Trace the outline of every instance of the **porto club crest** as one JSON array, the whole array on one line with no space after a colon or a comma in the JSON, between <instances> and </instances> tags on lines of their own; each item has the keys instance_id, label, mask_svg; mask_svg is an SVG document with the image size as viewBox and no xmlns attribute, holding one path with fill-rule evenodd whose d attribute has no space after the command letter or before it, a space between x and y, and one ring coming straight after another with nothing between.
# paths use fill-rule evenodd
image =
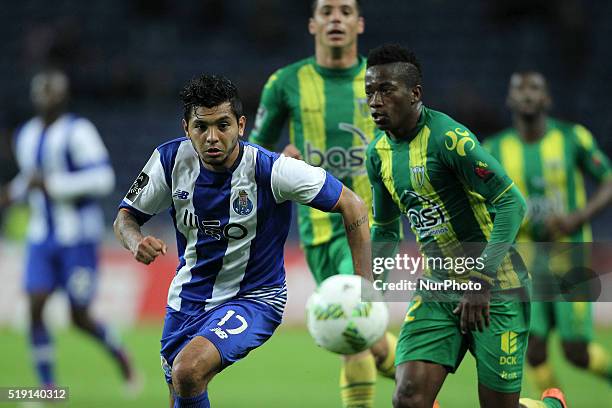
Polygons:
<instances>
[{"instance_id":1,"label":"porto club crest","mask_svg":"<svg viewBox=\"0 0 612 408\"><path fill-rule=\"evenodd\" d=\"M253 209L253 202L249 199L248 194L245 190L240 190L237 198L235 198L232 204L233 209L237 214L242 215L246 215L250 214Z\"/></svg>"}]
</instances>

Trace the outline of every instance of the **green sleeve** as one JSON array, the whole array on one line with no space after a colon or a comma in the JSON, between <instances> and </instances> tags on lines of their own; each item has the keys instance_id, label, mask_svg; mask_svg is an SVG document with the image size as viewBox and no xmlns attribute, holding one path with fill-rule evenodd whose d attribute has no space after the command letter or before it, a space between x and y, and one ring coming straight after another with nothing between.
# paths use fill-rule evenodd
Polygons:
<instances>
[{"instance_id":1,"label":"green sleeve","mask_svg":"<svg viewBox=\"0 0 612 408\"><path fill-rule=\"evenodd\" d=\"M519 190L513 183L497 160L490 155L480 144L473 134L465 129L458 128L454 131L446 131L444 145L440 149L443 161L455 172L461 182L469 188L484 197L488 204L494 207L495 217L490 238L482 254L485 259L485 267L481 273L490 278L495 277L498 268L510 247L514 242L526 210L526 203Z\"/></svg>"},{"instance_id":2,"label":"green sleeve","mask_svg":"<svg viewBox=\"0 0 612 408\"><path fill-rule=\"evenodd\" d=\"M485 266L482 271L485 276L496 277L496 272L514 241L520 227L527 208L526 203L522 195L516 186L512 185L510 189L503 193L495 203L495 217L493 227L490 238L482 254Z\"/></svg>"},{"instance_id":3,"label":"green sleeve","mask_svg":"<svg viewBox=\"0 0 612 408\"><path fill-rule=\"evenodd\" d=\"M288 110L282 88L282 81L279 77L282 70L279 70L270 77L264 87L257 113L254 127L249 137L249 140L270 150L274 150L279 139L288 114Z\"/></svg>"},{"instance_id":4,"label":"green sleeve","mask_svg":"<svg viewBox=\"0 0 612 408\"><path fill-rule=\"evenodd\" d=\"M455 131L447 131L442 145L439 150L442 160L457 176L459 180L486 199L489 204L494 204L497 199L508 189L512 182L499 162L489 153L485 150L473 134L464 128L456 128Z\"/></svg>"},{"instance_id":5,"label":"green sleeve","mask_svg":"<svg viewBox=\"0 0 612 408\"><path fill-rule=\"evenodd\" d=\"M397 252L399 242L401 238L400 227L400 221L401 213L399 209L392 199L380 176L379 170L380 166L380 159L376 153L372 144L366 154L366 167L372 190L373 219L371 225L372 254L373 258L384 257L393 257Z\"/></svg>"},{"instance_id":6,"label":"green sleeve","mask_svg":"<svg viewBox=\"0 0 612 408\"><path fill-rule=\"evenodd\" d=\"M486 139L482 142L482 147L488 152L492 154L492 144L493 144L490 138Z\"/></svg>"},{"instance_id":7,"label":"green sleeve","mask_svg":"<svg viewBox=\"0 0 612 408\"><path fill-rule=\"evenodd\" d=\"M579 167L600 183L608 179L612 178L612 167L609 159L598 146L590 131L581 125L576 125L574 128L574 132L576 136L578 149L577 155Z\"/></svg>"},{"instance_id":8,"label":"green sleeve","mask_svg":"<svg viewBox=\"0 0 612 408\"><path fill-rule=\"evenodd\" d=\"M484 140L482 144L483 148L497 160L499 161L500 159L499 148L499 143L497 139L492 136L490 136Z\"/></svg>"}]
</instances>

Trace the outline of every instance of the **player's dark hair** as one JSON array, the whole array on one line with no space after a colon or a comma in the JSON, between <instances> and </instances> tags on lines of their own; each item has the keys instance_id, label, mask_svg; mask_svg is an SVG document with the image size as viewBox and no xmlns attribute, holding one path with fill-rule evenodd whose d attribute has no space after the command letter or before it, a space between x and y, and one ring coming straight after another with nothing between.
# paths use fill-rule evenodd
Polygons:
<instances>
[{"instance_id":1,"label":"player's dark hair","mask_svg":"<svg viewBox=\"0 0 612 408\"><path fill-rule=\"evenodd\" d=\"M543 79L545 87L548 89L548 84L547 77L542 71L535 68L529 67L521 67L513 72L511 76L516 75L524 76L533 75L539 76Z\"/></svg>"},{"instance_id":2,"label":"player's dark hair","mask_svg":"<svg viewBox=\"0 0 612 408\"><path fill-rule=\"evenodd\" d=\"M312 0L311 3L311 16L314 16L317 6L319 0ZM355 3L358 15L361 15L362 0L355 0Z\"/></svg>"},{"instance_id":3,"label":"player's dark hair","mask_svg":"<svg viewBox=\"0 0 612 408\"><path fill-rule=\"evenodd\" d=\"M368 55L367 60L367 67L396 63L400 63L400 72L405 78L407 85L411 88L422 83L422 73L420 63L413 52L409 51L398 44L385 44L371 50Z\"/></svg>"},{"instance_id":4,"label":"player's dark hair","mask_svg":"<svg viewBox=\"0 0 612 408\"><path fill-rule=\"evenodd\" d=\"M226 102L230 102L231 108L238 120L243 114L243 107L236 86L226 77L219 75L202 74L201 76L191 79L185 86L180 93L180 97L183 103L184 109L184 119L188 122L193 111L199 107L213 108Z\"/></svg>"}]
</instances>

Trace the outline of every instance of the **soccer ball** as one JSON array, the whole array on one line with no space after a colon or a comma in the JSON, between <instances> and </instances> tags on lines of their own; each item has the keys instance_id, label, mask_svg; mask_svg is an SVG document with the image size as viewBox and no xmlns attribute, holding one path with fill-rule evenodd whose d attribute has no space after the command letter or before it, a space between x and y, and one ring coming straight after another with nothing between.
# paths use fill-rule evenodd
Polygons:
<instances>
[{"instance_id":1,"label":"soccer ball","mask_svg":"<svg viewBox=\"0 0 612 408\"><path fill-rule=\"evenodd\" d=\"M361 277L356 275L335 275L325 280L311 296L307 303L307 324L309 332L318 345L332 352L345 355L358 353L369 348L384 335L388 322L388 312L380 294L372 288L372 284Z\"/></svg>"}]
</instances>

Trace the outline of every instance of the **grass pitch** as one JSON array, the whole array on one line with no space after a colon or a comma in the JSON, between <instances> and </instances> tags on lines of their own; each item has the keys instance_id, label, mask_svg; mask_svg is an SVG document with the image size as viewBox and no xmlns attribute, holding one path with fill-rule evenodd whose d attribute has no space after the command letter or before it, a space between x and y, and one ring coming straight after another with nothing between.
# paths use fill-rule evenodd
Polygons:
<instances>
[{"instance_id":1,"label":"grass pitch","mask_svg":"<svg viewBox=\"0 0 612 408\"><path fill-rule=\"evenodd\" d=\"M304 328L282 327L264 346L254 351L245 359L228 368L214 379L210 386L211 405L215 408L297 408L301 407L336 408L341 406L338 389L339 358L315 346ZM141 326L123 333L124 340L145 380L144 391L135 400L123 397L120 377L117 369L96 342L73 330L55 331L58 384L70 387L70 403L48 405L56 407L166 407L168 394L160 366L159 347L160 326ZM606 383L571 367L561 357L559 348L556 342L551 351L553 362L571 407L611 407L612 390ZM0 386L36 386L25 334L6 329L0 329L0 343L4 352L1 361ZM473 358L468 353L457 373L448 377L439 397L442 408L477 408L476 376ZM393 384L389 379L379 378L376 393L376 407L390 407ZM612 351L612 328L596 330L596 338L607 350ZM537 398L528 381L524 381L523 395ZM0 408L23 405L0 403Z\"/></svg>"}]
</instances>

